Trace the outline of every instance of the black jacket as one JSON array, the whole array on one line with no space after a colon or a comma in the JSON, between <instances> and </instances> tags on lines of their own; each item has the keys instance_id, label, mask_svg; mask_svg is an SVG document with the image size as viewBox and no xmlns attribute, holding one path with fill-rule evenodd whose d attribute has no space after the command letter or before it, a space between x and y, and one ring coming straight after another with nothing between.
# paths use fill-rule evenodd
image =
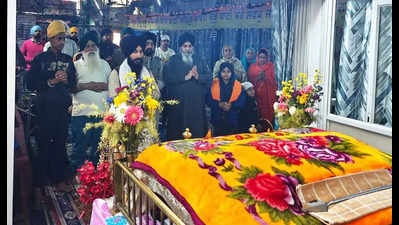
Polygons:
<instances>
[{"instance_id":1,"label":"black jacket","mask_svg":"<svg viewBox=\"0 0 399 225\"><path fill-rule=\"evenodd\" d=\"M71 95L70 97L71 90L76 88L77 83L76 72L72 58L68 55L61 53L56 55L50 50L41 53L34 58L31 64L31 67L29 71L26 76L27 84L27 88L34 91L38 91L39 97L47 96L45 99L47 103L61 104L65 107L71 105ZM55 73L59 70L67 71L66 72L68 76L68 84L62 83L57 83L54 87L50 87L47 80L55 78Z\"/></svg>"}]
</instances>

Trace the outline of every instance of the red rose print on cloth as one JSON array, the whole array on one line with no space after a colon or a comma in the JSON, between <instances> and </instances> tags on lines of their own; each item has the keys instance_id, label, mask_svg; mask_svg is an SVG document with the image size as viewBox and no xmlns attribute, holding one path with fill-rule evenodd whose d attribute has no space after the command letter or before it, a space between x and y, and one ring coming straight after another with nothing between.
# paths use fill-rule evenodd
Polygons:
<instances>
[{"instance_id":1,"label":"red rose print on cloth","mask_svg":"<svg viewBox=\"0 0 399 225\"><path fill-rule=\"evenodd\" d=\"M288 161L287 162L292 164L299 165L303 162L300 161L301 158L307 159L311 158L308 155L301 151L297 150L297 145L295 141L282 140L274 139L263 139L261 140L249 143L249 145L256 147L256 149L262 151L266 154L279 157L284 158Z\"/></svg>"},{"instance_id":2,"label":"red rose print on cloth","mask_svg":"<svg viewBox=\"0 0 399 225\"><path fill-rule=\"evenodd\" d=\"M194 150L201 151L207 151L216 147L218 147L214 144L212 144L207 141L201 141L203 140L196 142L194 146Z\"/></svg>"},{"instance_id":3,"label":"red rose print on cloth","mask_svg":"<svg viewBox=\"0 0 399 225\"><path fill-rule=\"evenodd\" d=\"M254 178L249 178L246 182L244 186L254 199L258 201L264 201L268 203L268 205L281 211L283 211L289 208L289 205L285 199L290 197L289 189L288 191L286 186L283 182L278 176L272 176L267 173L265 174L259 174Z\"/></svg>"}]
</instances>

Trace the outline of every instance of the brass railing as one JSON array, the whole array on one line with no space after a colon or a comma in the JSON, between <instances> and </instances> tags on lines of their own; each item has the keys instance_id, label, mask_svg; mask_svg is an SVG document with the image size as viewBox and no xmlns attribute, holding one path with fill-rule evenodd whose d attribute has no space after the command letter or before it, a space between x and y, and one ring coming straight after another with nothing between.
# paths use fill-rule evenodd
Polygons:
<instances>
[{"instance_id":1,"label":"brass railing","mask_svg":"<svg viewBox=\"0 0 399 225\"><path fill-rule=\"evenodd\" d=\"M144 183L134 175L132 169L129 169L122 161L114 160L114 192L115 196L114 201L114 211L118 212L119 211L125 216L130 225L149 225L150 217L155 225L157 220L163 225L166 219L169 219L169 224L185 225L179 217Z\"/></svg>"}]
</instances>

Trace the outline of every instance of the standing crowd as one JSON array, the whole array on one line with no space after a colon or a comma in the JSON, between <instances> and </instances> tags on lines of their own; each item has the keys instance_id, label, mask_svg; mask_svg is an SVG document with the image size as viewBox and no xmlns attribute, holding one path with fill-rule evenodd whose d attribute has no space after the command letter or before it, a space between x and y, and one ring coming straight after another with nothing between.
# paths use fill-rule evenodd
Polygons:
<instances>
[{"instance_id":1,"label":"standing crowd","mask_svg":"<svg viewBox=\"0 0 399 225\"><path fill-rule=\"evenodd\" d=\"M161 141L182 139L182 133L185 128L189 128L193 138L204 137L210 129L213 136L217 136L248 132L248 128L254 123L261 132L273 127L274 115L273 104L276 100L276 83L273 66L268 50L260 48L257 53L254 48L248 48L241 60L236 58L232 46L225 45L222 50L222 58L215 63L213 70L198 56L195 38L191 33L185 33L180 36L178 42L179 49L174 50L170 48L170 37L165 34L161 35L159 47L157 44L157 36L151 32L139 32L127 27L121 31L121 40L119 46L113 43L113 30L105 29L100 32L90 31L80 36L78 27L69 28L63 21L57 20L49 24L46 31L42 31L41 27L37 25L31 28L31 38L25 41L17 51L17 71L24 80L24 87L37 93L36 103L38 132L36 136L39 148L37 157L32 159L34 192L36 201L43 201L43 186L53 184L58 192L70 192L77 169L82 166L85 160L89 160L96 164L99 158L97 148L101 134L101 128L91 129L83 134L83 129L88 122L96 122L101 119L90 115L94 109L90 107L75 111L73 107L81 104L94 105L104 112L104 100L117 96L116 89L127 84L123 77L130 72L135 72L138 78L150 77L155 79L157 85L154 98L162 100L178 100L179 104L166 106L164 110L156 115ZM71 132L72 151L68 157L66 147L69 128ZM44 43L40 37L42 32L46 34L48 42Z\"/></svg>"}]
</instances>

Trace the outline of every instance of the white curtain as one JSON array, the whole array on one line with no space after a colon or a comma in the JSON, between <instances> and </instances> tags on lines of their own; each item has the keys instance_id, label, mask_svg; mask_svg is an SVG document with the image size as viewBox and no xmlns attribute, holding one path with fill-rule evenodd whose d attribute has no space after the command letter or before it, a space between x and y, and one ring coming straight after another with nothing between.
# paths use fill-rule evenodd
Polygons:
<instances>
[{"instance_id":1,"label":"white curtain","mask_svg":"<svg viewBox=\"0 0 399 225\"><path fill-rule=\"evenodd\" d=\"M296 22L294 27L295 33L294 42L293 65L292 69L293 75L294 82L299 72L307 73L308 57L308 49L307 44L308 40L307 36L308 32L308 26L310 18L310 8L311 0L301 0L297 2L296 15Z\"/></svg>"},{"instance_id":2,"label":"white curtain","mask_svg":"<svg viewBox=\"0 0 399 225\"><path fill-rule=\"evenodd\" d=\"M292 78L294 83L299 73L304 73L308 75L309 84L313 82L314 69L318 69L321 70L320 66L323 58L320 53L322 48L321 37L323 34L321 34L323 17L323 1L317 0L298 0L296 10L296 21L294 27L295 32L294 41L294 47L292 71ZM318 127L322 127L323 118L319 117L312 126Z\"/></svg>"},{"instance_id":3,"label":"white curtain","mask_svg":"<svg viewBox=\"0 0 399 225\"><path fill-rule=\"evenodd\" d=\"M321 45L321 34L322 8L322 1L318 0L298 0L296 10L296 22L294 26L295 31L293 60L292 75L293 81L297 77L299 73L306 73L309 77L309 82L313 82L314 69L320 69L321 59L320 53Z\"/></svg>"}]
</instances>

